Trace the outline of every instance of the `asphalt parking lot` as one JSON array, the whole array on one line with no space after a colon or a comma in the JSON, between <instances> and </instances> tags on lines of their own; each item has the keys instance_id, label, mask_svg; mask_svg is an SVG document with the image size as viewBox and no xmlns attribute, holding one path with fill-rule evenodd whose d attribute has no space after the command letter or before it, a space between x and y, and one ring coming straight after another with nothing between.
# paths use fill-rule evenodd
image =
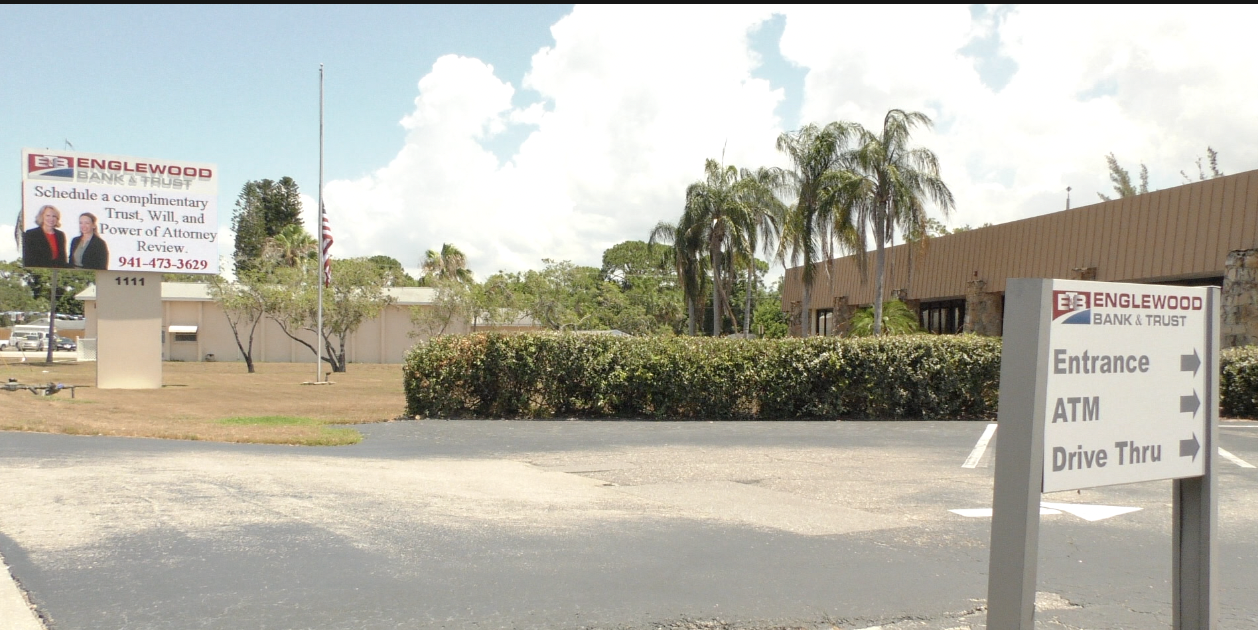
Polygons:
<instances>
[{"instance_id":1,"label":"asphalt parking lot","mask_svg":"<svg viewBox=\"0 0 1258 630\"><path fill-rule=\"evenodd\" d=\"M983 453L974 451L987 422L544 422L410 421L360 426L367 439L348 447L304 448L0 432L0 552L48 628L825 628L982 628L988 543L994 440ZM1052 506L1042 518L1038 625L1045 628L1170 628L1170 481L1045 495ZM1232 458L1219 460L1221 628L1258 628L1258 469L1243 466L1258 462L1258 422L1221 427L1221 445Z\"/></svg>"}]
</instances>

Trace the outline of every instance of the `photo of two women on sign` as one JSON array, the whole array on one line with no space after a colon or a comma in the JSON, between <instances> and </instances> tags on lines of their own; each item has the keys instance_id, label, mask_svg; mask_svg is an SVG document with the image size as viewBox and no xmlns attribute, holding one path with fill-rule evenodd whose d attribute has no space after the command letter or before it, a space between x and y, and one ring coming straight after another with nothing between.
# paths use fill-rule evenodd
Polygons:
<instances>
[{"instance_id":1,"label":"photo of two women on sign","mask_svg":"<svg viewBox=\"0 0 1258 630\"><path fill-rule=\"evenodd\" d=\"M71 239L67 248L66 234L60 229L62 225L62 212L53 205L43 205L37 212L34 218L35 227L24 231L22 242L22 259L25 267L107 270L109 254L107 243L99 236L97 216L87 211L78 216L79 234Z\"/></svg>"}]
</instances>

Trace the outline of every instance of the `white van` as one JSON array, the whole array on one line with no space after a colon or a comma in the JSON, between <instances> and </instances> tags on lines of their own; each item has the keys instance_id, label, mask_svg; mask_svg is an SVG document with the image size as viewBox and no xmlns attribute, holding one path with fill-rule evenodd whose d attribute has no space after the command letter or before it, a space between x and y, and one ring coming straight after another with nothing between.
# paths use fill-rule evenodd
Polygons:
<instances>
[{"instance_id":1,"label":"white van","mask_svg":"<svg viewBox=\"0 0 1258 630\"><path fill-rule=\"evenodd\" d=\"M45 323L44 325L19 325L12 327L10 339L5 341L0 342L0 350L18 350L17 343L19 339L27 338L31 335L36 335L40 342L40 348L46 347L48 332L48 327Z\"/></svg>"}]
</instances>

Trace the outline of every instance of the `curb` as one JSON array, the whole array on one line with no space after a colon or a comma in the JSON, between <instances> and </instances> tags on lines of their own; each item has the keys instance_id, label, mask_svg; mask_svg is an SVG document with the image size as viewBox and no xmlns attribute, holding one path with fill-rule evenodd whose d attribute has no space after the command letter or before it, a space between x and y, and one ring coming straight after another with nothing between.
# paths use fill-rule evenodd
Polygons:
<instances>
[{"instance_id":1,"label":"curb","mask_svg":"<svg viewBox=\"0 0 1258 630\"><path fill-rule=\"evenodd\" d=\"M44 626L35 613L23 592L17 584L4 560L0 556L0 630L45 630Z\"/></svg>"}]
</instances>

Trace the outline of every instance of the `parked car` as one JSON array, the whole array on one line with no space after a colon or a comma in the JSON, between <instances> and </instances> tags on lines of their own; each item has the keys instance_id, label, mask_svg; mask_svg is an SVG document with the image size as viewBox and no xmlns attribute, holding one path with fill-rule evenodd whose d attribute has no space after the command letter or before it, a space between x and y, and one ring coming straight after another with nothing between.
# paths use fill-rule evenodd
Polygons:
<instances>
[{"instance_id":1,"label":"parked car","mask_svg":"<svg viewBox=\"0 0 1258 630\"><path fill-rule=\"evenodd\" d=\"M20 337L15 345L18 351L26 351L30 350L37 351L43 351L45 347L43 338L39 334L29 333Z\"/></svg>"},{"instance_id":2,"label":"parked car","mask_svg":"<svg viewBox=\"0 0 1258 630\"><path fill-rule=\"evenodd\" d=\"M77 347L76 343L73 339L65 337L58 337L54 349L60 351L75 351Z\"/></svg>"}]
</instances>

